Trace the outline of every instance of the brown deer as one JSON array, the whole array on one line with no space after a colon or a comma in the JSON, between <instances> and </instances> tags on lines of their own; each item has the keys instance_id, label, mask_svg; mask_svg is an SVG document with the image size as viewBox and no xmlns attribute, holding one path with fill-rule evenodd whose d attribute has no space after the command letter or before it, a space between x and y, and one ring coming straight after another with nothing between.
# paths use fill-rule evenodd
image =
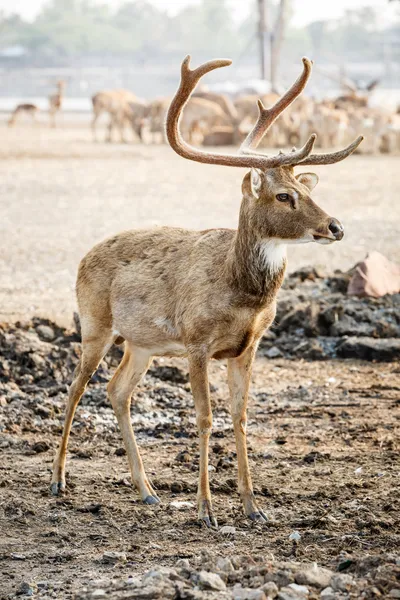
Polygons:
<instances>
[{"instance_id":1,"label":"brown deer","mask_svg":"<svg viewBox=\"0 0 400 600\"><path fill-rule=\"evenodd\" d=\"M20 116L24 114L29 115L34 122L36 120L36 116L39 110L38 106L34 104L28 103L24 103L16 106L16 107L12 113L8 122L8 127L14 126L17 120Z\"/></svg>"},{"instance_id":2,"label":"brown deer","mask_svg":"<svg viewBox=\"0 0 400 600\"><path fill-rule=\"evenodd\" d=\"M141 131L139 135L137 124L137 119L132 115L138 112L141 114L144 110L146 106L137 96L128 90L122 89L106 90L98 92L92 97L93 113L93 117L91 125L94 141L97 141L97 132L96 128L99 117L104 113L108 113L110 117L108 128L107 142L112 142L112 134L115 127L119 130L121 142L125 142L124 131L124 127L127 121L131 124L135 121L133 128L137 134L141 137Z\"/></svg>"},{"instance_id":3,"label":"brown deer","mask_svg":"<svg viewBox=\"0 0 400 600\"><path fill-rule=\"evenodd\" d=\"M51 127L56 128L56 117L57 113L61 110L65 92L65 87L66 83L62 79L56 83L57 91L55 94L50 95L48 99L49 101L49 112Z\"/></svg>"},{"instance_id":4,"label":"brown deer","mask_svg":"<svg viewBox=\"0 0 400 600\"><path fill-rule=\"evenodd\" d=\"M168 141L173 149L184 158L202 163L249 168L242 182L243 197L237 230L219 229L196 231L166 227L157 229L128 231L112 237L95 246L80 263L77 284L77 296L81 321L82 355L70 389L63 434L53 467L51 490L55 495L65 489L65 464L68 439L75 410L90 378L113 343L125 343L124 356L107 389L123 436L133 481L144 503L155 504L160 500L145 473L130 420L130 406L133 389L145 374L154 356L187 356L195 406L200 448L200 467L198 493L198 517L208 526L217 526L212 507L208 476L208 447L212 424L207 367L209 359L228 359L228 378L231 397L231 408L238 460L238 488L246 515L253 520L268 520L254 498L246 450L246 407L253 360L261 336L274 320L277 293L283 281L286 265L286 245L309 242L328 244L343 238L342 224L328 215L311 200L310 193L319 179L313 172L294 175L293 166L320 165L335 163L349 156L362 141L362 136L342 151L326 154L311 154L315 139L313 134L301 149L268 157L255 151L262 137L275 120L302 91L310 75L312 63L303 58L303 72L289 90L268 110L260 103L258 120L237 154L229 155L207 152L189 145L183 140L179 128L181 113L199 79L214 69L232 64L230 60L212 60L191 71L188 56L182 64L180 85L170 105L166 123Z\"/></svg>"}]
</instances>

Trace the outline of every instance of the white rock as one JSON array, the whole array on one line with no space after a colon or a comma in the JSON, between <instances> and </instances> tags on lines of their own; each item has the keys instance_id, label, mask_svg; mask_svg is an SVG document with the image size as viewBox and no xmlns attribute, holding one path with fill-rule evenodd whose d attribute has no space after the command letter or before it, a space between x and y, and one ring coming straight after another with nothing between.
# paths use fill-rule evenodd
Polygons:
<instances>
[{"instance_id":1,"label":"white rock","mask_svg":"<svg viewBox=\"0 0 400 600\"><path fill-rule=\"evenodd\" d=\"M398 588L394 588L390 590L389 595L390 598L400 599L400 589Z\"/></svg>"},{"instance_id":2,"label":"white rock","mask_svg":"<svg viewBox=\"0 0 400 600\"><path fill-rule=\"evenodd\" d=\"M232 600L267 600L267 597L264 592L260 589L245 588L235 587L232 592Z\"/></svg>"},{"instance_id":3,"label":"white rock","mask_svg":"<svg viewBox=\"0 0 400 600\"><path fill-rule=\"evenodd\" d=\"M265 583L261 588L265 594L268 599L275 599L278 594L278 590L279 591L277 586L274 582L270 581L270 582Z\"/></svg>"},{"instance_id":4,"label":"white rock","mask_svg":"<svg viewBox=\"0 0 400 600\"><path fill-rule=\"evenodd\" d=\"M190 564L188 559L184 558L185 559L178 559L178 561L176 563L176 567L181 568L188 569L190 568Z\"/></svg>"},{"instance_id":5,"label":"white rock","mask_svg":"<svg viewBox=\"0 0 400 600\"><path fill-rule=\"evenodd\" d=\"M289 540L298 542L301 538L301 534L297 531L293 531L289 536Z\"/></svg>"},{"instance_id":6,"label":"white rock","mask_svg":"<svg viewBox=\"0 0 400 600\"><path fill-rule=\"evenodd\" d=\"M321 567L320 568L315 562L310 568L299 571L295 576L295 580L298 584L315 586L323 589L329 586L331 579L334 574L331 570Z\"/></svg>"},{"instance_id":7,"label":"white rock","mask_svg":"<svg viewBox=\"0 0 400 600\"><path fill-rule=\"evenodd\" d=\"M321 600L335 600L335 594L334 590L330 587L326 587L326 588L322 590L320 596Z\"/></svg>"},{"instance_id":8,"label":"white rock","mask_svg":"<svg viewBox=\"0 0 400 600\"><path fill-rule=\"evenodd\" d=\"M95 589L91 594L91 597L96 598L102 598L106 597L106 591L103 589L97 588L99 589Z\"/></svg>"},{"instance_id":9,"label":"white rock","mask_svg":"<svg viewBox=\"0 0 400 600\"><path fill-rule=\"evenodd\" d=\"M221 527L219 531L220 535L228 537L234 537L236 533L236 528L232 526L224 525L226 526Z\"/></svg>"},{"instance_id":10,"label":"white rock","mask_svg":"<svg viewBox=\"0 0 400 600\"><path fill-rule=\"evenodd\" d=\"M212 590L223 591L226 589L226 585L219 575L215 573L211 573L206 571L200 571L199 576L199 586L204 589L208 589Z\"/></svg>"},{"instance_id":11,"label":"white rock","mask_svg":"<svg viewBox=\"0 0 400 600\"><path fill-rule=\"evenodd\" d=\"M192 502L186 501L174 501L170 502L169 507L175 510L190 510L196 507L194 505Z\"/></svg>"},{"instance_id":12,"label":"white rock","mask_svg":"<svg viewBox=\"0 0 400 600\"><path fill-rule=\"evenodd\" d=\"M297 584L296 583L292 583L287 586L287 587L296 593L299 597L303 598L307 598L309 594L309 590L306 586Z\"/></svg>"},{"instance_id":13,"label":"white rock","mask_svg":"<svg viewBox=\"0 0 400 600\"><path fill-rule=\"evenodd\" d=\"M354 580L352 576L348 574L334 574L331 580L331 587L336 591L349 591L354 584Z\"/></svg>"},{"instance_id":14,"label":"white rock","mask_svg":"<svg viewBox=\"0 0 400 600\"><path fill-rule=\"evenodd\" d=\"M234 568L230 559L228 558L219 557L217 561L217 565L216 565L218 570L226 573L233 572Z\"/></svg>"}]
</instances>

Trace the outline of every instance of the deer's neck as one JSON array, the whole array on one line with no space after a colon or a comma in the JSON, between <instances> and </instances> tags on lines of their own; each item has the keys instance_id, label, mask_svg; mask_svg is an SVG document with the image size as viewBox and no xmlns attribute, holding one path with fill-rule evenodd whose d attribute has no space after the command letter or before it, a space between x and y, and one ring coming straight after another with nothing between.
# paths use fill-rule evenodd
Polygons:
<instances>
[{"instance_id":1,"label":"deer's neck","mask_svg":"<svg viewBox=\"0 0 400 600\"><path fill-rule=\"evenodd\" d=\"M266 305L274 300L283 281L287 262L286 257L286 243L275 238L260 239L257 230L248 215L245 206L242 205L239 220L239 226L235 236L228 261L230 277L233 285L244 299L253 304Z\"/></svg>"}]
</instances>

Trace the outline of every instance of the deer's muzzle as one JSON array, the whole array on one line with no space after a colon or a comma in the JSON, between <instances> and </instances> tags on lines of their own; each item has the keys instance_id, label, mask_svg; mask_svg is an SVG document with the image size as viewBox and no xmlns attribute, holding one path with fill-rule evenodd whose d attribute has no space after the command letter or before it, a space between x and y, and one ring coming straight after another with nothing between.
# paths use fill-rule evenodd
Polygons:
<instances>
[{"instance_id":1,"label":"deer's muzzle","mask_svg":"<svg viewBox=\"0 0 400 600\"><path fill-rule=\"evenodd\" d=\"M329 226L329 231L333 234L334 238L338 241L342 239L344 235L344 229L342 225L338 220L333 218L330 223Z\"/></svg>"}]
</instances>

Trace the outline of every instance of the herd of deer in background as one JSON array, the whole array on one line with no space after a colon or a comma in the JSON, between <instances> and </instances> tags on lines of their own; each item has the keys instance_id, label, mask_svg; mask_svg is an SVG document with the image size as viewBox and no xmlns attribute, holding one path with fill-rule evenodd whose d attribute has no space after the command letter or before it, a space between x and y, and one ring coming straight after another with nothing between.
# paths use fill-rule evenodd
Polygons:
<instances>
[{"instance_id":1,"label":"herd of deer in background","mask_svg":"<svg viewBox=\"0 0 400 600\"><path fill-rule=\"evenodd\" d=\"M378 82L374 81L362 91L350 82L342 82L346 92L335 98L316 101L309 97L299 97L291 109L284 113L274 129L266 135L262 142L264 147L284 147L303 144L312 131L317 133L317 145L323 149L346 144L360 129L366 133L366 140L361 151L365 153L394 153L400 151L400 106L396 112L370 106L370 93ZM182 117L181 129L188 142L206 146L223 146L234 145L243 141L257 118L259 94L240 93L232 98L225 94L213 92L204 86L193 94ZM111 143L116 131L121 142L128 142L127 131L133 132L134 137L143 142L166 143L165 120L171 98L165 97L146 102L128 90L118 89L101 91L92 96L93 116L91 125L94 140L98 141L97 131L99 116L109 114L106 141ZM56 92L49 96L49 114L51 127L56 127L56 115L62 108L65 91L65 81L58 81ZM25 113L35 119L39 109L35 104L21 104L16 107L9 120L9 126L13 126L21 114ZM272 93L261 96L262 104L268 107L275 103L279 95Z\"/></svg>"}]
</instances>

